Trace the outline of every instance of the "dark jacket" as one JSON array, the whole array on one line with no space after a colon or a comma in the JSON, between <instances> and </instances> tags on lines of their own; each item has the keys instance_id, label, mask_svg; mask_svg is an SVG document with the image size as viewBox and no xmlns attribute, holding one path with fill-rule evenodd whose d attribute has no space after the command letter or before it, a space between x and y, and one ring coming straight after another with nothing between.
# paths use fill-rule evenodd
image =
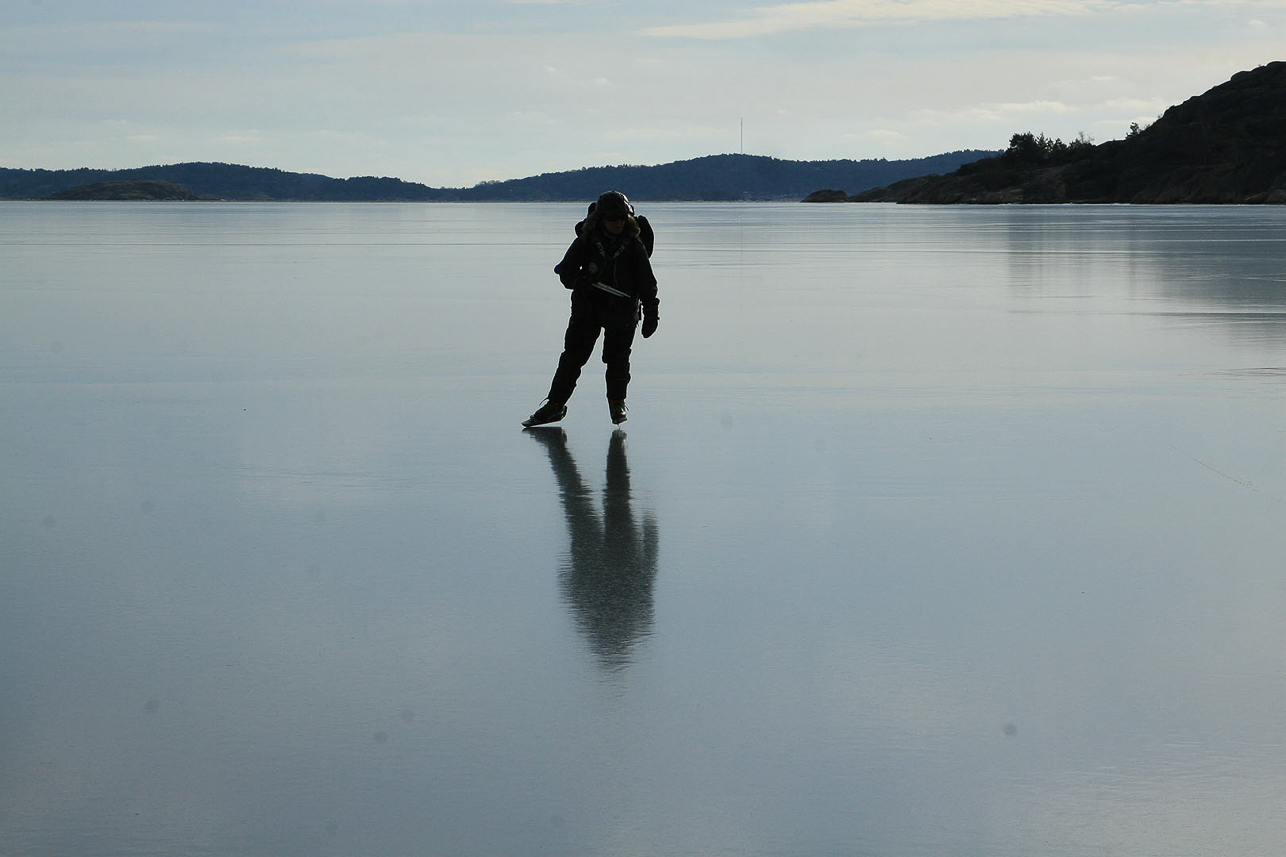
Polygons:
<instances>
[{"instance_id":1,"label":"dark jacket","mask_svg":"<svg viewBox=\"0 0 1286 857\"><path fill-rule=\"evenodd\" d=\"M657 282L651 268L646 248L638 236L636 227L614 238L597 226L582 231L570 246L556 270L563 285L573 291L573 308L599 306L603 300L622 303L631 299L639 300L644 308L653 309L658 305ZM593 286L596 281L626 294L627 298L616 296Z\"/></svg>"}]
</instances>

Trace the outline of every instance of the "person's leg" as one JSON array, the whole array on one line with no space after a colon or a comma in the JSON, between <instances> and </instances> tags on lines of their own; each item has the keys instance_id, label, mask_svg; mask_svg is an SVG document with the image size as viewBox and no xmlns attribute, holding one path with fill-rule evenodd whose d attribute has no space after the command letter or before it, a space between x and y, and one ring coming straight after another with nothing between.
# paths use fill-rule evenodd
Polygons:
<instances>
[{"instance_id":1,"label":"person's leg","mask_svg":"<svg viewBox=\"0 0 1286 857\"><path fill-rule=\"evenodd\" d=\"M601 328L596 321L573 315L570 320L565 334L564 349L560 357L558 366L553 379L548 397L550 401L562 404L567 402L574 390L582 369L591 356Z\"/></svg>"},{"instance_id":2,"label":"person's leg","mask_svg":"<svg viewBox=\"0 0 1286 857\"><path fill-rule=\"evenodd\" d=\"M605 328L604 335L603 361L606 365L605 375L607 398L611 401L623 401L626 397L627 387L630 380L630 357L636 326L632 323L628 325L613 325Z\"/></svg>"}]
</instances>

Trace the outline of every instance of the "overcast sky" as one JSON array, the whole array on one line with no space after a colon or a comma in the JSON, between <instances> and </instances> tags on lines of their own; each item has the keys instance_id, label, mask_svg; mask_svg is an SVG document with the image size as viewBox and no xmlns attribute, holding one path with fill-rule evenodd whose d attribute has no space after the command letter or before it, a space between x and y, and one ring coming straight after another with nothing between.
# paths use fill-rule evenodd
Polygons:
<instances>
[{"instance_id":1,"label":"overcast sky","mask_svg":"<svg viewBox=\"0 0 1286 857\"><path fill-rule=\"evenodd\" d=\"M446 187L607 164L652 164L735 151L790 159L909 158L968 148L1003 148L1014 131L1033 131L1070 140L1082 131L1099 142L1124 136L1131 121L1150 122L1167 107L1225 81L1235 72L1286 57L1286 0L822 0L776 4L719 0L163 0L0 0L0 167L119 168L188 161L220 161L336 176L385 175Z\"/></svg>"}]
</instances>

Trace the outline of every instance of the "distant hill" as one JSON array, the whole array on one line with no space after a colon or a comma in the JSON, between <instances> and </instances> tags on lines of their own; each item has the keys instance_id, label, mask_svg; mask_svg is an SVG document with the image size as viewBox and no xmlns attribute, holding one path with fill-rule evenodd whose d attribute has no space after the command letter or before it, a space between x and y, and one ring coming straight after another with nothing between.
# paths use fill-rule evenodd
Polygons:
<instances>
[{"instance_id":1,"label":"distant hill","mask_svg":"<svg viewBox=\"0 0 1286 857\"><path fill-rule=\"evenodd\" d=\"M606 189L619 189L633 200L718 201L747 199L760 200L797 200L819 186L865 189L888 183L884 176L912 177L952 169L996 152L969 150L910 160L870 160L792 161L752 155L716 155L657 166L622 166L593 168L483 184L462 193L462 199L508 201L571 201L591 199Z\"/></svg>"},{"instance_id":2,"label":"distant hill","mask_svg":"<svg viewBox=\"0 0 1286 857\"><path fill-rule=\"evenodd\" d=\"M47 200L76 201L183 201L198 200L196 194L184 187L165 181L135 180L99 183L75 187L43 198Z\"/></svg>"},{"instance_id":3,"label":"distant hill","mask_svg":"<svg viewBox=\"0 0 1286 857\"><path fill-rule=\"evenodd\" d=\"M1152 126L1134 130L1126 139L1099 144L1066 145L1029 134L1015 135L1008 150L1002 155L966 165L947 175L912 178L848 197L845 201L923 203L1124 203L1286 204L1286 62L1276 62L1234 75L1230 80L1167 110Z\"/></svg>"},{"instance_id":4,"label":"distant hill","mask_svg":"<svg viewBox=\"0 0 1286 857\"><path fill-rule=\"evenodd\" d=\"M81 186L128 181L162 181L185 187L201 198L247 201L417 201L444 198L440 193L424 186L389 178L369 178L335 179L320 175L293 173L280 170L216 163L185 163L123 170L100 170L85 168L73 170L29 170L0 168L0 199L44 198Z\"/></svg>"},{"instance_id":5,"label":"distant hill","mask_svg":"<svg viewBox=\"0 0 1286 857\"><path fill-rule=\"evenodd\" d=\"M201 198L260 201L515 201L587 201L608 189L619 189L635 200L798 200L817 187L839 187L855 192L930 173L942 173L997 152L968 149L919 159L893 160L792 161L754 155L718 155L654 166L604 166L496 182L485 182L471 188L434 188L393 178L358 177L343 179L271 169L218 163L188 163L121 170L31 170L0 168L0 199L26 199L48 197L82 186L123 181L162 181L185 187Z\"/></svg>"}]
</instances>

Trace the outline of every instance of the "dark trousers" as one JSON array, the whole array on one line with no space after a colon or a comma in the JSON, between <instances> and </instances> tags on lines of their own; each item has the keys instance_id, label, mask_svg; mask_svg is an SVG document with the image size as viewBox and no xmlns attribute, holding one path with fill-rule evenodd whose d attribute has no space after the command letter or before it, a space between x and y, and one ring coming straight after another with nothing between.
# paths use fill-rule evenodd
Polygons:
<instances>
[{"instance_id":1,"label":"dark trousers","mask_svg":"<svg viewBox=\"0 0 1286 857\"><path fill-rule=\"evenodd\" d=\"M564 348L547 398L552 402L565 403L573 393L582 369L591 357L601 329L604 336L602 358L605 365L606 392L608 400L622 400L626 398L626 391L630 378L630 357L636 326L632 313L628 316L629 321L625 324L620 312L578 312L574 310L565 333Z\"/></svg>"}]
</instances>

